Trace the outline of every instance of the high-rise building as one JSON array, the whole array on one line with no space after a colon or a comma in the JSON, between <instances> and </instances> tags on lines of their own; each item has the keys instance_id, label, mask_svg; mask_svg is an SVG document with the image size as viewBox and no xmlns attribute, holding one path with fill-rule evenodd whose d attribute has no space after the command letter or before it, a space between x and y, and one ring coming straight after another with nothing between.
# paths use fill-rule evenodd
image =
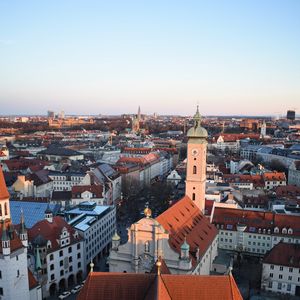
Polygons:
<instances>
[{"instance_id":1,"label":"high-rise building","mask_svg":"<svg viewBox=\"0 0 300 300\"><path fill-rule=\"evenodd\" d=\"M207 139L208 134L206 130L201 125L201 117L199 113L198 106L197 111L194 117L194 126L188 130L187 135L188 139L187 150L187 163L186 186L186 194L190 199L194 201L203 214L205 210L205 196L206 174L206 161Z\"/></svg>"},{"instance_id":2,"label":"high-rise building","mask_svg":"<svg viewBox=\"0 0 300 300\"><path fill-rule=\"evenodd\" d=\"M288 110L287 113L287 119L290 120L294 121L295 119L295 111L293 110Z\"/></svg>"}]
</instances>

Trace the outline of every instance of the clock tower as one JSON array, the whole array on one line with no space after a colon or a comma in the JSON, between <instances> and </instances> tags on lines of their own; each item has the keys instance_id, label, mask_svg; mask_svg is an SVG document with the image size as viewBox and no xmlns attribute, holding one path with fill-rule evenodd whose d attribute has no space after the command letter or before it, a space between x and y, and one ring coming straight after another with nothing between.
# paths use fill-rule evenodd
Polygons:
<instances>
[{"instance_id":1,"label":"clock tower","mask_svg":"<svg viewBox=\"0 0 300 300\"><path fill-rule=\"evenodd\" d=\"M187 162L186 185L186 189L185 194L192 200L193 200L198 207L204 215L205 205L205 197L206 175L206 162L207 140L208 135L206 130L201 126L201 117L199 113L198 106L196 113L194 116L194 126L188 130L187 137L188 137L187 152Z\"/></svg>"}]
</instances>

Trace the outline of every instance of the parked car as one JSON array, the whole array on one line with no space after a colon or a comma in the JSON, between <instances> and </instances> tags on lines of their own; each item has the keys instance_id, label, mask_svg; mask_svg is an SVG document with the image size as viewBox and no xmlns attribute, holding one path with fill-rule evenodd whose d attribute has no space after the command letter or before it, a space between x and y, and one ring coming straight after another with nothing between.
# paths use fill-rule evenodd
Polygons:
<instances>
[{"instance_id":1,"label":"parked car","mask_svg":"<svg viewBox=\"0 0 300 300\"><path fill-rule=\"evenodd\" d=\"M74 287L71 291L72 294L76 294L79 290L80 292L80 290L82 287L82 285L78 285Z\"/></svg>"},{"instance_id":2,"label":"parked car","mask_svg":"<svg viewBox=\"0 0 300 300\"><path fill-rule=\"evenodd\" d=\"M67 291L65 292L64 292L60 295L57 297L60 299L65 299L71 295L71 292Z\"/></svg>"}]
</instances>

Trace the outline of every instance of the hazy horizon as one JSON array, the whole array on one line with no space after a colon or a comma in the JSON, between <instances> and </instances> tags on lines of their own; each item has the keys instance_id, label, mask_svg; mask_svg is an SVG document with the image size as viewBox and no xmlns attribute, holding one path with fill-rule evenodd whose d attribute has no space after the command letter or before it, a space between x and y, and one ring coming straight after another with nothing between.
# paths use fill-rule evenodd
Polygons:
<instances>
[{"instance_id":1,"label":"hazy horizon","mask_svg":"<svg viewBox=\"0 0 300 300\"><path fill-rule=\"evenodd\" d=\"M118 115L124 113L135 113L140 104L143 113L150 114L156 112L161 115L192 115L198 103L201 115L229 115L260 116L284 115L289 108L299 110L300 88L300 1L294 0L282 1L270 0L240 1L236 0L222 1L153 1L149 2L133 1L57 1L12 1L0 2L0 102L2 115L46 114L47 110L59 111L64 110L66 114L87 115L91 114Z\"/></svg>"}]
</instances>

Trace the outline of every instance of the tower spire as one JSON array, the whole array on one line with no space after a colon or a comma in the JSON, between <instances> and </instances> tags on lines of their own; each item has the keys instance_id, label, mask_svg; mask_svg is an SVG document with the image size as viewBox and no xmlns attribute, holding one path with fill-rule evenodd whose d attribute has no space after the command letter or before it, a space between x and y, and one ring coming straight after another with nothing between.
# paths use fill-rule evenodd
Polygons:
<instances>
[{"instance_id":1,"label":"tower spire","mask_svg":"<svg viewBox=\"0 0 300 300\"><path fill-rule=\"evenodd\" d=\"M199 112L199 106L197 106L196 112L193 118L194 120L194 126L189 129L187 133L188 140L187 153L187 163L186 186L186 194L190 199L194 201L194 202L204 214L205 206L205 195L206 173L206 156L207 140L208 134L206 130L201 126L201 116Z\"/></svg>"}]
</instances>

